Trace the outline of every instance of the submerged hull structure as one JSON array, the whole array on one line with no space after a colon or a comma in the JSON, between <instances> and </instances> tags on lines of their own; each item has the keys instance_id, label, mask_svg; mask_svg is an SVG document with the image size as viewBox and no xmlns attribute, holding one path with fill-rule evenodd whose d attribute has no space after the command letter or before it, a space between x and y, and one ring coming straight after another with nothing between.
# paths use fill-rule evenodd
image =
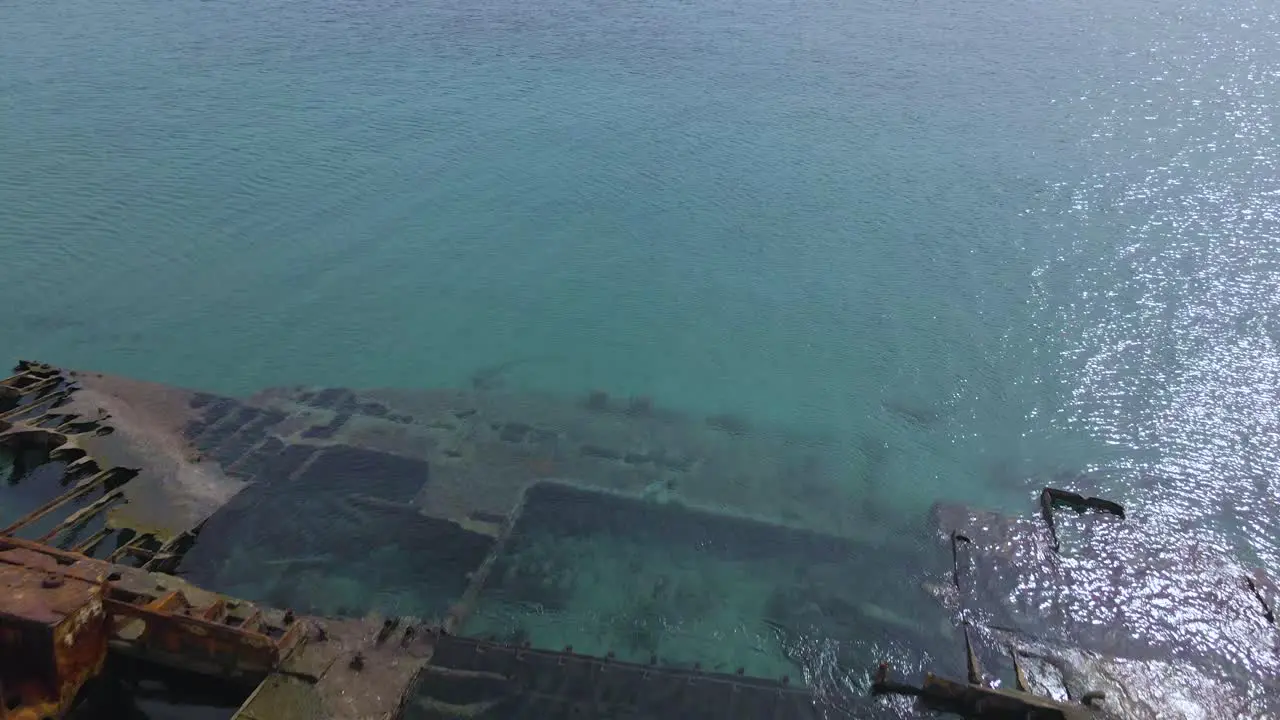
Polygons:
<instances>
[{"instance_id":1,"label":"submerged hull structure","mask_svg":"<svg viewBox=\"0 0 1280 720\"><path fill-rule=\"evenodd\" d=\"M987 717L1259 717L1280 715L1280 646L1271 579L1207 549L1174 541L1158 544L1132 520L1044 505L1042 517L1010 518L967 507L938 505L930 517L889 529L873 524L864 498L843 479L840 444L752 428L732 417L696 418L596 393L577 399L500 391L483 384L468 390L273 389L240 399L25 362L0 387L0 441L14 457L8 504L0 491L0 578L21 598L0 608L0 642L50 651L47 665L0 666L5 718L90 716L115 654L243 685L235 718L678 717L701 718L915 717L927 706ZM872 672L884 660L920 685L881 682Z\"/></svg>"}]
</instances>

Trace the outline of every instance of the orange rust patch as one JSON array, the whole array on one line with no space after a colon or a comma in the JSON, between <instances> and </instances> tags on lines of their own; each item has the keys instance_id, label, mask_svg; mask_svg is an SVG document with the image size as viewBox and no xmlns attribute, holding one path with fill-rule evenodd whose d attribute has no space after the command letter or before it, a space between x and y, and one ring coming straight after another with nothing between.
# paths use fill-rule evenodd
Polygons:
<instances>
[{"instance_id":1,"label":"orange rust patch","mask_svg":"<svg viewBox=\"0 0 1280 720\"><path fill-rule=\"evenodd\" d=\"M0 552L0 683L5 695L4 702L14 717L47 717L60 715L69 709L82 685L100 671L107 654L107 627L100 585L59 565L53 557L19 547Z\"/></svg>"}]
</instances>

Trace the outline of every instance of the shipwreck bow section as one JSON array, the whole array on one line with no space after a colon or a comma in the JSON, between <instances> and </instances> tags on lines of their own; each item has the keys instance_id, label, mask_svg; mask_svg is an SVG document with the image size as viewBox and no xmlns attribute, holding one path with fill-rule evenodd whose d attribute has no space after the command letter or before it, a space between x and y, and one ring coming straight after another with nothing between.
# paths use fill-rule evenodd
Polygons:
<instances>
[{"instance_id":1,"label":"shipwreck bow section","mask_svg":"<svg viewBox=\"0 0 1280 720\"><path fill-rule=\"evenodd\" d=\"M268 390L243 400L24 361L0 386L0 443L13 465L0 502L0 719L91 716L122 658L243 687L235 718L727 718L910 717L926 707L981 717L1154 717L1182 707L1246 717L1280 713L1276 589L1266 574L1177 539L1157 544L1114 503L1046 488L1038 517L1009 518L961 506L939 505L915 533L872 527L863 494L846 486L839 443L750 428L741 418L688 416L595 392L579 400L477 388L409 391L298 387Z\"/></svg>"}]
</instances>

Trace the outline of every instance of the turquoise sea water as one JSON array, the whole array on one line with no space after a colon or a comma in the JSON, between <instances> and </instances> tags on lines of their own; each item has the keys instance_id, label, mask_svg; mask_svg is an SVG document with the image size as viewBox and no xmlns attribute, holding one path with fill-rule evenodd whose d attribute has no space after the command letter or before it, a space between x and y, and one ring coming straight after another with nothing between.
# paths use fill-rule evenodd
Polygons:
<instances>
[{"instance_id":1,"label":"turquoise sea water","mask_svg":"<svg viewBox=\"0 0 1280 720\"><path fill-rule=\"evenodd\" d=\"M1149 522L1201 537L1280 571L1277 505L1280 463L1280 195L1275 128L1280 16L1271 4L1246 0L907 1L650 0L630 3L293 0L54 0L0 5L0 353L237 394L272 385L434 386L464 383L477 369L514 360L511 385L577 393L596 387L695 412L736 414L877 449L879 479L901 512L922 514L936 498L1026 511L1034 490L1056 473L1092 472L1067 484L1120 500Z\"/></svg>"}]
</instances>

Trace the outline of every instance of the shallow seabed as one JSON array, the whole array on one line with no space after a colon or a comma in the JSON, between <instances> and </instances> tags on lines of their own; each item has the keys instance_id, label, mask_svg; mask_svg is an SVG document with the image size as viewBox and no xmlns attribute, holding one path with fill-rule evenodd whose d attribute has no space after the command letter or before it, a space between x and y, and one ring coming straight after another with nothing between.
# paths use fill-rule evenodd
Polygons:
<instances>
[{"instance_id":1,"label":"shallow seabed","mask_svg":"<svg viewBox=\"0 0 1280 720\"><path fill-rule=\"evenodd\" d=\"M0 342L10 353L231 393L284 384L419 386L465 384L476 369L514 361L510 383L578 393L592 386L709 413L726 412L833 433L868 457L894 512L919 513L939 496L1019 509L1046 475L1094 469L1087 484L1182 532L1204 533L1275 570L1280 569L1274 526L1277 368L1274 135L1277 11L1261 3L1107 2L1046 6L991 0L961 6L667 1L607 8L574 0L519 5L395 2L367 8L339 1L181 2L60 0L8 9L0 32L3 117L1 276L15 306L0 319Z\"/></svg>"},{"instance_id":2,"label":"shallow seabed","mask_svg":"<svg viewBox=\"0 0 1280 720\"><path fill-rule=\"evenodd\" d=\"M866 499L847 522L875 537L920 524L935 500L1023 512L1046 482L1117 500L1151 539L1174 539L1280 573L1280 324L1280 194L1276 135L1280 11L1260 0L1083 0L1079 3L705 0L611 4L582 0L481 3L393 0L375 6L339 0L49 0L0 10L0 285L8 305L0 320L4 353L234 395L272 386L497 387L583 397L593 388L656 407L816 439L842 454L810 504L820 514L831 495ZM758 613L746 589L714 627L742 627L741 648L759 648L767 634L733 618ZM657 579L656 563L621 539L594 552L638 557L633 584ZM297 588L347 581L315 576L290 555ZM739 566L697 571L730 584ZM368 591L357 577L325 596ZM603 593L589 602L614 609L624 600ZM21 483L4 503L32 504ZM673 634L658 649L684 657ZM685 619L691 634L715 632Z\"/></svg>"}]
</instances>

